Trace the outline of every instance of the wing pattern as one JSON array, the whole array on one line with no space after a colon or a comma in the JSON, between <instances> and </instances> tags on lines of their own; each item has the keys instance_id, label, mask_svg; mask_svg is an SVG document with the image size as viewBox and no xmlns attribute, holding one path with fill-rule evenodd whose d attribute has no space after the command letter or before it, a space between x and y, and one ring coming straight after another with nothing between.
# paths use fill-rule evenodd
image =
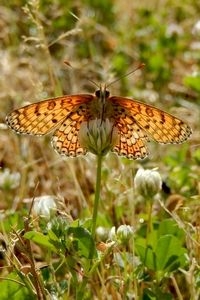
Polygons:
<instances>
[{"instance_id":1,"label":"wing pattern","mask_svg":"<svg viewBox=\"0 0 200 300\"><path fill-rule=\"evenodd\" d=\"M54 131L52 138L52 144L54 148L59 154L73 157L79 155L86 154L87 150L80 145L78 135L82 122L89 122L97 118L110 119L118 131L118 140L111 151L131 159L144 159L148 154L148 150L146 145L150 138L160 143L182 143L191 135L192 131L190 127L181 120L157 108L131 99L114 96L110 97L109 92L105 89L97 91L95 95L86 94L63 96L46 100L36 103L31 104L15 110L7 116L6 121L11 128L18 133L23 134L44 135Z\"/></svg>"},{"instance_id":2,"label":"wing pattern","mask_svg":"<svg viewBox=\"0 0 200 300\"><path fill-rule=\"evenodd\" d=\"M121 109L122 108L118 108L118 113L117 115L117 110L115 108L115 122L116 120L115 126L116 126L118 130L119 140L112 150L114 152L121 156L124 156L130 159L141 159L145 158L148 154L148 149L147 151L146 143L149 140L147 135L138 125L132 117L128 115L124 112L122 114Z\"/></svg>"},{"instance_id":3,"label":"wing pattern","mask_svg":"<svg viewBox=\"0 0 200 300\"><path fill-rule=\"evenodd\" d=\"M85 155L87 152L87 150L82 148L79 142L78 136L81 124L85 121L87 120L88 108L85 103L84 105L79 106L76 111L71 112L54 133L52 137L52 145L53 147L59 154L74 157L80 155Z\"/></svg>"},{"instance_id":4,"label":"wing pattern","mask_svg":"<svg viewBox=\"0 0 200 300\"><path fill-rule=\"evenodd\" d=\"M18 133L23 134L42 135L47 134L56 128L63 120L67 118L68 114L82 104L93 100L94 96L85 94L79 95L65 96L49 99L36 103L34 103L13 111L7 116L6 121L11 128Z\"/></svg>"},{"instance_id":5,"label":"wing pattern","mask_svg":"<svg viewBox=\"0 0 200 300\"><path fill-rule=\"evenodd\" d=\"M115 112L120 105L122 114L127 114L133 119L134 119L138 126L150 137L154 140L160 143L181 143L185 141L191 135L192 131L190 127L185 123L181 120L159 109L149 105L135 101L135 100L118 97L113 96L108 99L114 104Z\"/></svg>"}]
</instances>

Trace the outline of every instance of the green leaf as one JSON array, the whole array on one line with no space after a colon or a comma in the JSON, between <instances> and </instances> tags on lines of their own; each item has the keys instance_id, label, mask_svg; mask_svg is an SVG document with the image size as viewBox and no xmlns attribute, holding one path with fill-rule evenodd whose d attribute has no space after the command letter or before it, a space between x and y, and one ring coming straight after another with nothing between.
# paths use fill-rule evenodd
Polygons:
<instances>
[{"instance_id":1,"label":"green leaf","mask_svg":"<svg viewBox=\"0 0 200 300\"><path fill-rule=\"evenodd\" d=\"M167 234L171 234L177 237L180 241L184 241L185 235L183 229L179 228L177 223L174 220L170 219L164 219L160 224L158 230L158 237L160 237Z\"/></svg>"},{"instance_id":2,"label":"green leaf","mask_svg":"<svg viewBox=\"0 0 200 300\"><path fill-rule=\"evenodd\" d=\"M177 225L173 220L167 219L160 223L159 227L156 227L148 236L148 244L147 241L147 237L142 237L136 238L135 242L135 246L136 252L139 256L142 263L148 268L157 272L161 270L161 273L159 277L164 275L162 273L171 272L177 270L180 266L182 267L186 265L186 253L187 253L186 249L182 247L183 241L184 233Z\"/></svg>"},{"instance_id":3,"label":"green leaf","mask_svg":"<svg viewBox=\"0 0 200 300\"><path fill-rule=\"evenodd\" d=\"M21 282L21 279L13 272L6 276L4 280L1 280L0 285L0 299L3 300L13 299L16 300L24 300L28 299L33 300L35 299L35 294L34 296L32 292L25 287L23 282Z\"/></svg>"},{"instance_id":4,"label":"green leaf","mask_svg":"<svg viewBox=\"0 0 200 300\"><path fill-rule=\"evenodd\" d=\"M76 251L78 251L79 255L88 258L92 258L97 257L97 253L95 248L95 244L93 239L90 233L85 229L81 227L69 227L67 231L67 234L72 236L73 240L73 244L75 248Z\"/></svg>"},{"instance_id":5,"label":"green leaf","mask_svg":"<svg viewBox=\"0 0 200 300\"><path fill-rule=\"evenodd\" d=\"M156 253L156 270L159 271L161 270L170 272L175 270L182 265L185 264L186 260L183 261L182 257L184 257L186 253L186 249L182 247L180 242L175 236L171 235L166 235L161 237L160 237L157 244Z\"/></svg>"},{"instance_id":6,"label":"green leaf","mask_svg":"<svg viewBox=\"0 0 200 300\"><path fill-rule=\"evenodd\" d=\"M156 259L155 254L153 250L151 245L148 245L147 247L147 243L145 239L141 238L139 238L135 243L135 245L136 251L140 258L140 259L144 265L150 269L154 270L156 269L155 260Z\"/></svg>"},{"instance_id":7,"label":"green leaf","mask_svg":"<svg viewBox=\"0 0 200 300\"><path fill-rule=\"evenodd\" d=\"M31 231L24 233L24 237L38 244L47 248L52 251L57 252L57 250L50 241L49 236L43 234L39 232Z\"/></svg>"}]
</instances>

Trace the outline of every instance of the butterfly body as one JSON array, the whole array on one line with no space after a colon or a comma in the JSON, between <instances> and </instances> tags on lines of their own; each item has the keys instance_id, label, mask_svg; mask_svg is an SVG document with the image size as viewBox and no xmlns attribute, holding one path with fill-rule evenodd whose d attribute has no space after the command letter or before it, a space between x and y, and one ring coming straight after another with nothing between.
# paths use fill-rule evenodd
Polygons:
<instances>
[{"instance_id":1,"label":"butterfly body","mask_svg":"<svg viewBox=\"0 0 200 300\"><path fill-rule=\"evenodd\" d=\"M80 144L78 136L81 126L85 122L97 119L104 121L107 119L111 121L118 132L118 142L113 146L112 151L122 156L132 159L143 158L148 155L148 150L146 145L150 138L160 143L182 143L190 136L192 131L188 125L181 120L159 109L141 102L126 98L115 96L111 96L106 87L101 88L93 95L88 94L72 95L68 95L46 100L23 107L13 111L7 116L6 121L11 128L18 133L22 134L43 135L53 132L52 140L52 144L55 150L60 154L73 157L79 155L87 153L87 149L83 148Z\"/></svg>"}]
</instances>

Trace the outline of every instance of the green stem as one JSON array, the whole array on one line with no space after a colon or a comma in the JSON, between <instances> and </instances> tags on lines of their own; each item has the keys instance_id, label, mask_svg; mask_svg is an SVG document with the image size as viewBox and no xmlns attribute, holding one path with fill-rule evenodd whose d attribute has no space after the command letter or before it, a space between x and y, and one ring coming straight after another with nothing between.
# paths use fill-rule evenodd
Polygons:
<instances>
[{"instance_id":1,"label":"green stem","mask_svg":"<svg viewBox=\"0 0 200 300\"><path fill-rule=\"evenodd\" d=\"M145 251L144 266L146 263L147 257L150 238L151 238L150 234L151 234L153 230L152 217L152 201L151 199L147 199L147 212L148 218L147 223L146 240L146 247Z\"/></svg>"},{"instance_id":2,"label":"green stem","mask_svg":"<svg viewBox=\"0 0 200 300\"><path fill-rule=\"evenodd\" d=\"M101 178L102 160L102 155L98 155L97 158L97 165L96 182L95 196L93 212L92 223L92 234L93 238L95 237L96 225L98 209L100 197L101 182Z\"/></svg>"},{"instance_id":3,"label":"green stem","mask_svg":"<svg viewBox=\"0 0 200 300\"><path fill-rule=\"evenodd\" d=\"M151 199L147 199L147 212L148 216L147 225L147 235L148 235L153 231L152 216L152 201Z\"/></svg>"}]
</instances>

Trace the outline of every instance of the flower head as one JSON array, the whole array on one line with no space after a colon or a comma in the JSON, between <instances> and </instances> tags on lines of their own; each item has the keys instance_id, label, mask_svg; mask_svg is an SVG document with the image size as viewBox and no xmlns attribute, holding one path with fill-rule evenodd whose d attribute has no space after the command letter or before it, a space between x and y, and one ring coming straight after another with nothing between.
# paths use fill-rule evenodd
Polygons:
<instances>
[{"instance_id":1,"label":"flower head","mask_svg":"<svg viewBox=\"0 0 200 300\"><path fill-rule=\"evenodd\" d=\"M121 244L128 242L133 235L133 228L129 225L127 225L123 224L125 225L120 225L117 229L113 226L110 231L109 234L109 236L110 240L115 241L116 241Z\"/></svg>"},{"instance_id":2,"label":"flower head","mask_svg":"<svg viewBox=\"0 0 200 300\"><path fill-rule=\"evenodd\" d=\"M7 190L13 189L19 186L20 182L21 176L19 172L15 172L11 173L9 169L6 168L3 172L0 173L0 187Z\"/></svg>"},{"instance_id":3,"label":"flower head","mask_svg":"<svg viewBox=\"0 0 200 300\"><path fill-rule=\"evenodd\" d=\"M112 122L108 119L104 120L99 119L95 119L87 122L83 122L81 125L79 132L79 141L82 147L87 149L90 152L96 155L106 155L109 150L111 150L118 140L118 133L117 129Z\"/></svg>"},{"instance_id":4,"label":"flower head","mask_svg":"<svg viewBox=\"0 0 200 300\"><path fill-rule=\"evenodd\" d=\"M154 169L152 170L147 170L139 169L136 174L134 180L134 184L135 188L139 194L145 197L151 197L155 195L161 190L162 184L162 180L160 175L159 172Z\"/></svg>"},{"instance_id":5,"label":"flower head","mask_svg":"<svg viewBox=\"0 0 200 300\"><path fill-rule=\"evenodd\" d=\"M46 196L37 197L34 199L33 210L33 211L36 215L45 217L46 219L50 219L50 218L55 212L57 206L56 205L54 197L49 195L44 195Z\"/></svg>"},{"instance_id":6,"label":"flower head","mask_svg":"<svg viewBox=\"0 0 200 300\"><path fill-rule=\"evenodd\" d=\"M133 235L133 228L129 225L120 225L117 230L117 237L119 241L120 239L121 243L124 243L128 241Z\"/></svg>"}]
</instances>

